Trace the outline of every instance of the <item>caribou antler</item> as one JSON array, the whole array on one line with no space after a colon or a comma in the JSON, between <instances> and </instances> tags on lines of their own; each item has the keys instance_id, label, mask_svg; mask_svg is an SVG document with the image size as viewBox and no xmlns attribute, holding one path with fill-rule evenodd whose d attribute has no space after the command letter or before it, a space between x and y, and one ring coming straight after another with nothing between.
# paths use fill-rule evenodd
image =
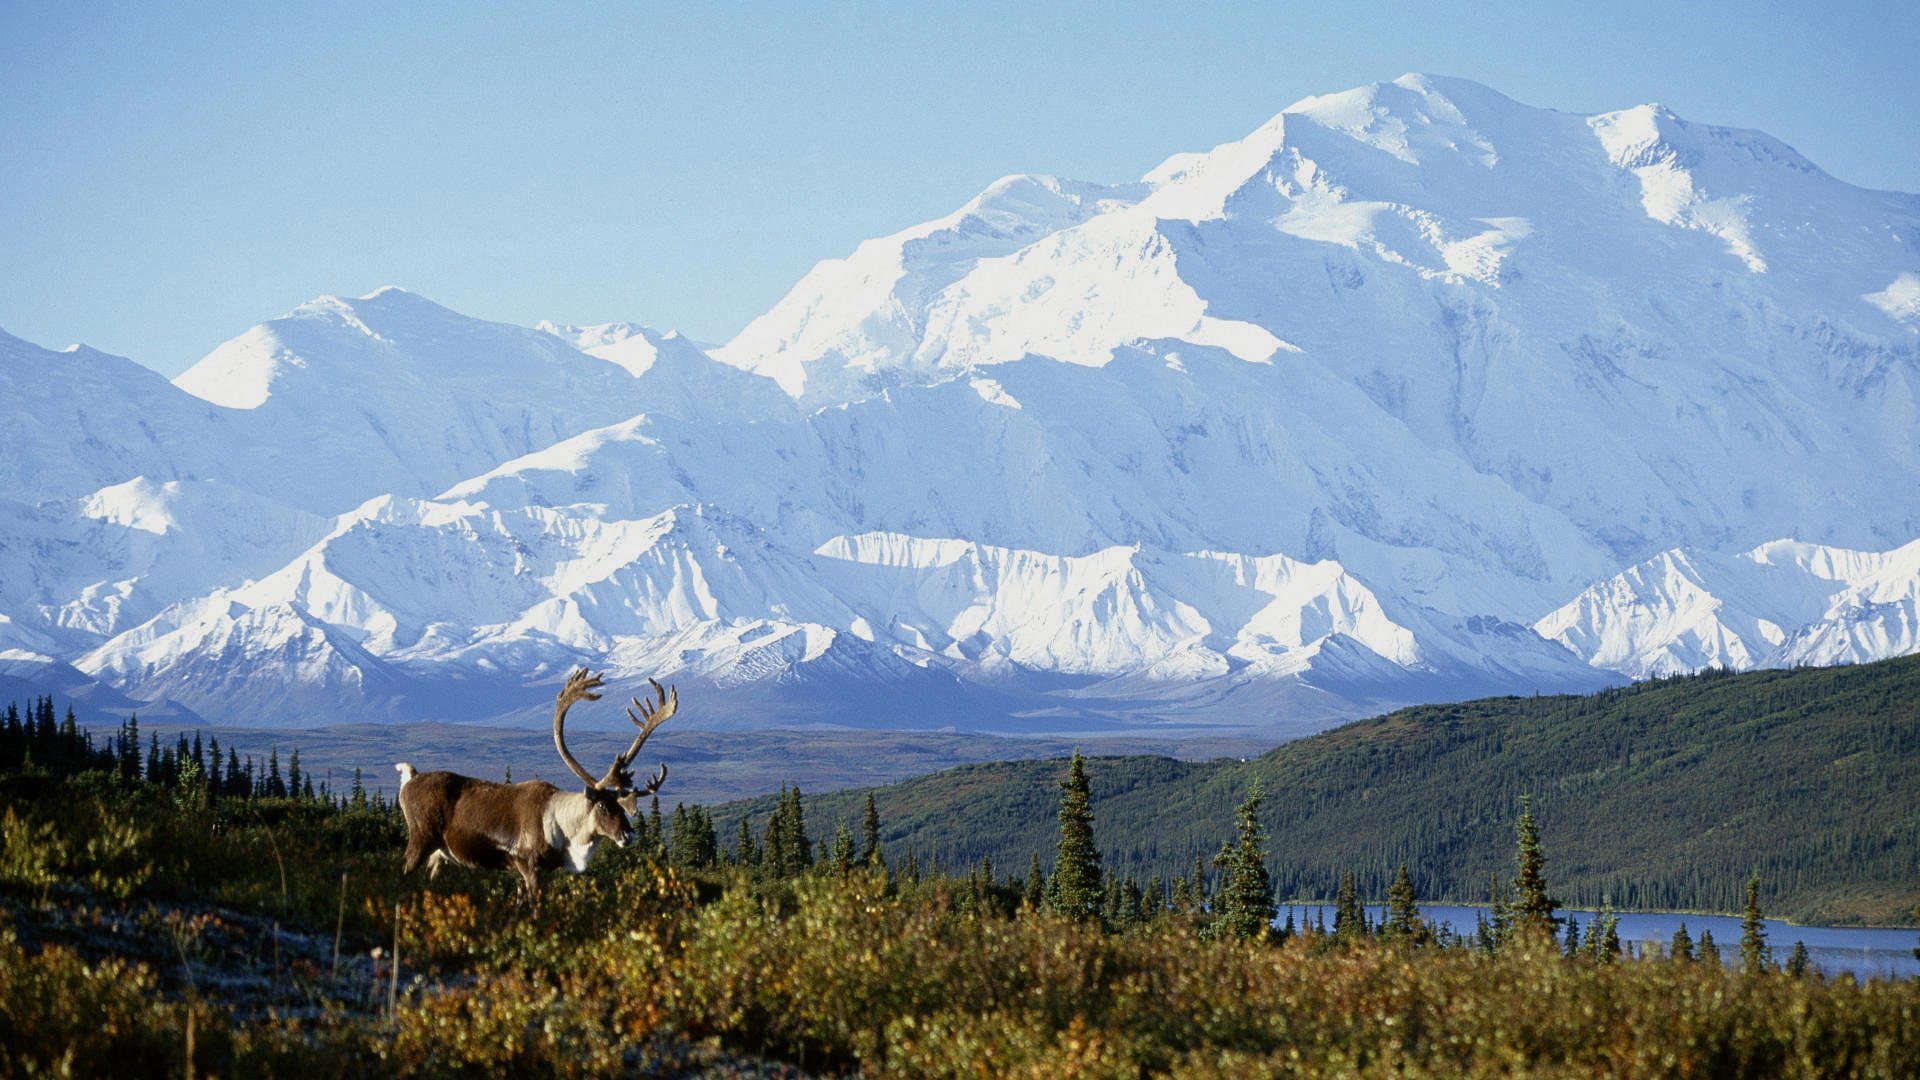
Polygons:
<instances>
[{"instance_id":1,"label":"caribou antler","mask_svg":"<svg viewBox=\"0 0 1920 1080\"><path fill-rule=\"evenodd\" d=\"M553 738L558 753L569 769L590 787L599 787L605 781L597 781L570 753L564 741L563 728L566 714L571 706L581 700L595 701L602 696L596 692L603 684L601 676L591 674L583 668L572 673L557 696L553 724Z\"/></svg>"},{"instance_id":2,"label":"caribou antler","mask_svg":"<svg viewBox=\"0 0 1920 1080\"><path fill-rule=\"evenodd\" d=\"M632 789L632 779L627 769L648 738L657 727L673 716L677 709L677 691L672 688L663 688L657 680L648 679L656 694L656 700L646 703L635 697L626 711L631 722L639 729L639 733L626 751L616 757L608 772L597 785L604 787L618 780L618 788ZM657 790L664 781L668 769L663 762L639 794L648 795Z\"/></svg>"}]
</instances>

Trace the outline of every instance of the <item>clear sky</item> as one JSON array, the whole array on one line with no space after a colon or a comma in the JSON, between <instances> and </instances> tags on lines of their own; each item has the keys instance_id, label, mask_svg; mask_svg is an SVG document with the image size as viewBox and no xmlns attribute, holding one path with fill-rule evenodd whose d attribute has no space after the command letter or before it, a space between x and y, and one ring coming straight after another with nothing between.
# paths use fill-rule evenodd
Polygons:
<instances>
[{"instance_id":1,"label":"clear sky","mask_svg":"<svg viewBox=\"0 0 1920 1080\"><path fill-rule=\"evenodd\" d=\"M174 374L224 339L315 296L400 284L469 314L515 322L639 320L720 342L773 302L816 260L954 208L1001 174L1036 171L1107 182L1135 178L1167 155L1239 137L1297 98L1420 71L1472 77L1527 103L1589 113L1657 100L1692 120L1766 129L1841 178L1865 186L1920 192L1920 26L1911 3L1529 3L995 4L394 5L111 4L0 2L0 328L51 347L80 340Z\"/></svg>"}]
</instances>

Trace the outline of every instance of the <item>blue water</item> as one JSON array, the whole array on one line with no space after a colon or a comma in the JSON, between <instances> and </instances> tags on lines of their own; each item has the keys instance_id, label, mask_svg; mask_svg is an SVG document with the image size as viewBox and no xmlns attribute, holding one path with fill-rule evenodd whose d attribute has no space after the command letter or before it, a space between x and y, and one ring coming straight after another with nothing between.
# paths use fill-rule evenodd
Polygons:
<instances>
[{"instance_id":1,"label":"blue water","mask_svg":"<svg viewBox=\"0 0 1920 1080\"><path fill-rule=\"evenodd\" d=\"M1776 963L1785 963L1796 941L1806 943L1812 965L1827 975L1849 974L1862 978L1920 977L1920 962L1911 951L1920 944L1920 930L1803 926L1765 919L1765 933ZM1696 944L1703 931L1711 931L1724 963L1730 966L1739 964L1742 927L1739 917L1673 913L1619 912L1618 933L1624 947L1638 954L1659 955L1665 951L1675 930L1684 922ZM1423 915L1434 924L1447 926L1457 934L1471 936L1486 909L1467 906L1422 905ZM1332 905L1289 905L1280 908L1279 921L1284 922L1290 912L1299 925L1322 917L1330 927L1333 917ZM1583 910L1568 910L1561 913L1579 923L1583 941L1587 936L1595 913ZM1377 924L1384 916L1384 906L1368 906L1368 913Z\"/></svg>"}]
</instances>

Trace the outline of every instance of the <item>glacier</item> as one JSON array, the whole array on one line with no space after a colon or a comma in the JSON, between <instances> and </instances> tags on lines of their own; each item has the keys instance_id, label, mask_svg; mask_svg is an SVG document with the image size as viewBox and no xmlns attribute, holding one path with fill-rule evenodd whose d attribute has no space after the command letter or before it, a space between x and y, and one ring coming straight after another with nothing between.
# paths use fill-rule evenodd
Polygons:
<instances>
[{"instance_id":1,"label":"glacier","mask_svg":"<svg viewBox=\"0 0 1920 1080\"><path fill-rule=\"evenodd\" d=\"M808 724L1043 733L1246 731L1279 739L1405 702L1576 689L1703 668L1858 662L1920 649L1920 196L1847 186L1769 135L1696 123L1652 104L1589 116L1532 108L1465 79L1412 75L1292 104L1240 141L1174 155L1133 183L1010 175L951 213L825 260L730 341L711 347L642 323L508 325L464 316L400 288L316 300L226 342L174 381L84 346L56 352L0 334L0 417L14 434L0 463L0 661L9 685L78 687L106 708L177 709L238 724L531 720L570 666L606 667L615 683L675 678L713 727Z\"/></svg>"}]
</instances>

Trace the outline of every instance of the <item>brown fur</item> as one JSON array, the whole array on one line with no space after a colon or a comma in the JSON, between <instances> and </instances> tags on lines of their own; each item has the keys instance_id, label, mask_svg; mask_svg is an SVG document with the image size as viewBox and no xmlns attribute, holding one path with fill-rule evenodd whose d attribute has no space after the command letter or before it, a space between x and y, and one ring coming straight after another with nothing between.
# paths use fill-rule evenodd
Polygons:
<instances>
[{"instance_id":1,"label":"brown fur","mask_svg":"<svg viewBox=\"0 0 1920 1080\"><path fill-rule=\"evenodd\" d=\"M657 790L667 775L664 762L641 790L635 790L629 766L649 735L677 711L677 692L652 680L654 700L633 699L626 715L639 732L627 750L616 757L604 776L596 778L569 753L563 737L566 712L577 702L599 700L603 679L583 668L571 673L556 696L552 730L555 748L564 763L586 785L581 792L565 792L543 781L502 784L444 771L420 774L407 762L395 764L402 781L398 798L409 832L402 872L409 874L425 861L432 878L445 860L485 869L511 869L518 873L528 897L537 902L539 870L565 866L577 872L584 870L593 847L604 838L624 847L631 834L631 819L640 798Z\"/></svg>"},{"instance_id":2,"label":"brown fur","mask_svg":"<svg viewBox=\"0 0 1920 1080\"><path fill-rule=\"evenodd\" d=\"M438 852L464 865L484 869L511 869L518 874L529 897L537 897L539 870L556 868L566 863L567 847L554 844L555 801L571 795L544 781L503 784L443 771L415 774L404 782L397 797L409 832L402 872L409 874ZM591 791L577 797L588 800L591 833L565 838L590 844L605 837L624 844L631 831L630 815L637 809L637 796ZM430 877L440 869L436 860L429 868Z\"/></svg>"}]
</instances>

